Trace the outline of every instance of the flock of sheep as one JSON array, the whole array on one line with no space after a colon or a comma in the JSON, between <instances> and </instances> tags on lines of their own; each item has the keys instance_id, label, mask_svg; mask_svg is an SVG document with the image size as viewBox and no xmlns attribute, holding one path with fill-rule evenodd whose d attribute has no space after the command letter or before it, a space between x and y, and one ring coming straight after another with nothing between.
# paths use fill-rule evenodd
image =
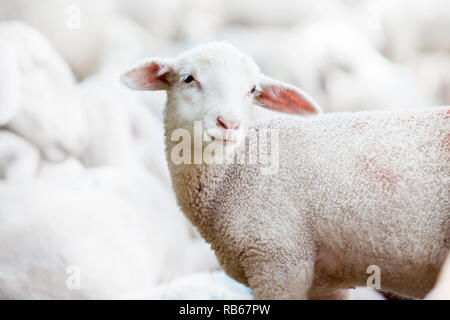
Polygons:
<instances>
[{"instance_id":1,"label":"flock of sheep","mask_svg":"<svg viewBox=\"0 0 450 320\"><path fill-rule=\"evenodd\" d=\"M43 0L36 4L21 0L0 2L0 298L251 298L249 290L216 271L218 265L214 254L183 217L172 190L164 150L163 110L166 98L163 92L131 92L119 82L119 74L131 64L146 56L174 56L196 44L213 40L226 40L253 58L265 74L300 87L314 97L325 112L336 111L388 110L450 104L450 32L450 9L445 0L424 1L287 1L209 1L195 0L147 1L140 0L118 1L95 0L63 1ZM276 118L279 114L255 107L251 120ZM378 297L376 293L360 289L362 294Z\"/></svg>"}]
</instances>

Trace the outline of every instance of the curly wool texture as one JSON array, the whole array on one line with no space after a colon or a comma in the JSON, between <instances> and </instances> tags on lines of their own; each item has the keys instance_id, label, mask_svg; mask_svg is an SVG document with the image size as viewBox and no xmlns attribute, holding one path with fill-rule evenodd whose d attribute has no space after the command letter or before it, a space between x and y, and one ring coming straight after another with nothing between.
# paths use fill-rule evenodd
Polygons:
<instances>
[{"instance_id":1,"label":"curly wool texture","mask_svg":"<svg viewBox=\"0 0 450 320\"><path fill-rule=\"evenodd\" d=\"M255 298L337 298L340 289L365 285L368 277L367 268L376 264L381 270L381 289L405 296L423 298L433 286L450 244L450 109L445 107L418 111L341 113L324 114L313 118L294 120L286 119L272 120L255 124L254 129L279 129L279 169L276 174L262 175L260 164L196 165L175 165L169 161L173 184L181 209L211 245L227 275L252 288ZM168 158L170 158L170 135L166 130ZM246 147L253 142L246 138Z\"/></svg>"}]
</instances>

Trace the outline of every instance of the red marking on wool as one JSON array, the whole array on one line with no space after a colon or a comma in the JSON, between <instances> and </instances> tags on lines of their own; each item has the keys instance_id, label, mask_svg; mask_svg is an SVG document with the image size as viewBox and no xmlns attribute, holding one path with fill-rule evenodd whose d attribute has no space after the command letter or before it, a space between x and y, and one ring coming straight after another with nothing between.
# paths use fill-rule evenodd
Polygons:
<instances>
[{"instance_id":1,"label":"red marking on wool","mask_svg":"<svg viewBox=\"0 0 450 320\"><path fill-rule=\"evenodd\" d=\"M380 183L383 190L388 192L395 193L397 186L398 182L402 179L401 175L397 173L392 169L385 165L379 163L375 158L371 158L364 156L358 160L356 164L356 168L367 177L375 179L379 183Z\"/></svg>"},{"instance_id":2,"label":"red marking on wool","mask_svg":"<svg viewBox=\"0 0 450 320\"><path fill-rule=\"evenodd\" d=\"M446 135L443 140L441 145L445 150L446 152L450 152L450 133Z\"/></svg>"},{"instance_id":3,"label":"red marking on wool","mask_svg":"<svg viewBox=\"0 0 450 320\"><path fill-rule=\"evenodd\" d=\"M448 110L444 110L438 111L440 112L438 113L443 115L445 119L449 119L450 117L450 109L446 109Z\"/></svg>"},{"instance_id":4,"label":"red marking on wool","mask_svg":"<svg viewBox=\"0 0 450 320\"><path fill-rule=\"evenodd\" d=\"M362 122L361 122L358 118L352 126L352 128L359 132L362 132L362 130L367 124L368 123Z\"/></svg>"}]
</instances>

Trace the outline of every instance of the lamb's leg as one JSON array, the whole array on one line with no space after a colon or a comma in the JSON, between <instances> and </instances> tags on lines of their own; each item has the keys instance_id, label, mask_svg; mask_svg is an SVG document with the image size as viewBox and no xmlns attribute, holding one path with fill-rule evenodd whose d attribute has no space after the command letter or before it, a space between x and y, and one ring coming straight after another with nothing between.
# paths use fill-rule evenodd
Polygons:
<instances>
[{"instance_id":1,"label":"lamb's leg","mask_svg":"<svg viewBox=\"0 0 450 320\"><path fill-rule=\"evenodd\" d=\"M248 282L255 299L299 299L303 300L308 298L307 294L313 280L314 264L312 261L289 261L286 259L275 259L269 262L259 263L253 263L251 272L246 272L248 275Z\"/></svg>"},{"instance_id":2,"label":"lamb's leg","mask_svg":"<svg viewBox=\"0 0 450 320\"><path fill-rule=\"evenodd\" d=\"M272 216L278 218L267 223L268 232L253 232L258 237L247 239L247 243L252 243L254 247L245 251L241 258L241 262L249 286L255 299L297 299L304 300L308 298L308 293L313 281L316 250L309 224L306 216L298 213L296 207L284 200L279 205L271 208L277 208L277 212L262 213L262 216ZM296 223L291 223L294 216Z\"/></svg>"}]
</instances>

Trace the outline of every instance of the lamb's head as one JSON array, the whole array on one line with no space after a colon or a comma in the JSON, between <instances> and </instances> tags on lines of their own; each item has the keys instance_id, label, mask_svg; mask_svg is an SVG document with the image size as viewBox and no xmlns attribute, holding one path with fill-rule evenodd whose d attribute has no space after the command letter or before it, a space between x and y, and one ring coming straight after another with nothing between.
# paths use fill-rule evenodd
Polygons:
<instances>
[{"instance_id":1,"label":"lamb's head","mask_svg":"<svg viewBox=\"0 0 450 320\"><path fill-rule=\"evenodd\" d=\"M204 143L210 143L211 140L231 148L240 143L244 137L250 121L250 113L254 104L277 111L298 114L318 113L320 110L316 103L305 93L296 87L286 84L263 75L252 59L225 42L213 42L193 49L184 53L173 59L166 59L150 58L142 62L122 75L122 81L131 88L141 90L168 90L168 101L165 112L166 124L172 130L183 128L194 134L194 121L201 121Z\"/></svg>"}]
</instances>

